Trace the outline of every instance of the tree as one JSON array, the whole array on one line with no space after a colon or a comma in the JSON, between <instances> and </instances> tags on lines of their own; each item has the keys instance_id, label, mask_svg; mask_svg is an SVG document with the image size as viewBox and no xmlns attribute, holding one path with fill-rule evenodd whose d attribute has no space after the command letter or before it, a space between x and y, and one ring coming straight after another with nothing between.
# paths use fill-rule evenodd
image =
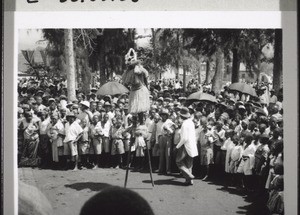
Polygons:
<instances>
[{"instance_id":1,"label":"tree","mask_svg":"<svg viewBox=\"0 0 300 215\"><path fill-rule=\"evenodd\" d=\"M185 69L187 68L183 68L183 59L186 52L185 52L183 43L184 45L183 29L163 29L163 30L159 36L159 48L158 55L159 55L158 59L159 59L158 63L161 67L162 68L166 68L170 66L174 68L175 68L175 72L176 78L177 80L179 77L179 69L181 66L184 70Z\"/></svg>"},{"instance_id":2,"label":"tree","mask_svg":"<svg viewBox=\"0 0 300 215\"><path fill-rule=\"evenodd\" d=\"M52 73L52 77L57 76L55 77L66 76L66 62L64 54L65 52L65 47L64 42L65 41L60 38L64 38L64 30L62 29L44 29L42 30L44 39L48 41L48 44L45 50L45 54L47 55L47 59L49 60L49 66Z\"/></svg>"},{"instance_id":3,"label":"tree","mask_svg":"<svg viewBox=\"0 0 300 215\"><path fill-rule=\"evenodd\" d=\"M104 84L108 79L112 79L114 74L122 74L126 68L124 58L125 55L128 51L130 47L136 49L135 40L135 36L136 34L135 29L102 29L101 34L97 36L95 49L92 54L92 59L96 59L96 62L92 63L99 69L100 73L100 85Z\"/></svg>"},{"instance_id":4,"label":"tree","mask_svg":"<svg viewBox=\"0 0 300 215\"><path fill-rule=\"evenodd\" d=\"M155 74L155 81L159 80L158 79L159 71L158 73L156 66L157 68L157 47L156 49L157 41L157 36L159 32L159 29L157 29L151 28L152 38L151 42L153 49L153 53L152 58L155 71L156 69Z\"/></svg>"},{"instance_id":5,"label":"tree","mask_svg":"<svg viewBox=\"0 0 300 215\"><path fill-rule=\"evenodd\" d=\"M215 72L214 76L212 80L212 89L215 94L219 94L221 89L222 85L224 70L224 59L227 54L229 49L231 32L230 29L187 29L185 32L186 35L191 38L190 47L194 47L200 54L207 57L209 60L214 54L216 59L215 68ZM207 76L208 79L208 73Z\"/></svg>"},{"instance_id":6,"label":"tree","mask_svg":"<svg viewBox=\"0 0 300 215\"><path fill-rule=\"evenodd\" d=\"M92 63L90 62L92 58L90 57L96 46L96 41L95 41L100 32L98 29L74 29L74 40L76 44L76 48L75 48L77 68L78 79L78 83L82 83L81 89L84 94L88 94L90 92L91 78Z\"/></svg>"},{"instance_id":7,"label":"tree","mask_svg":"<svg viewBox=\"0 0 300 215\"><path fill-rule=\"evenodd\" d=\"M65 29L64 32L65 51L65 55L67 68L67 84L68 100L71 101L75 100L76 99L75 84L75 61L74 56L73 37L73 30L71 29Z\"/></svg>"},{"instance_id":8,"label":"tree","mask_svg":"<svg viewBox=\"0 0 300 215\"><path fill-rule=\"evenodd\" d=\"M221 90L223 80L224 70L224 51L223 51L221 46L218 46L216 52L216 61L215 74L212 80L212 91L216 93L217 94L219 94Z\"/></svg>"},{"instance_id":9,"label":"tree","mask_svg":"<svg viewBox=\"0 0 300 215\"><path fill-rule=\"evenodd\" d=\"M264 49L268 44L273 43L274 39L274 29L245 29L247 30L243 30L243 41L242 45L240 49L241 60L246 66L247 71L251 73L255 73L257 77L257 81L259 84L259 79L261 70L261 66L262 62L272 63L272 59L263 52Z\"/></svg>"},{"instance_id":10,"label":"tree","mask_svg":"<svg viewBox=\"0 0 300 215\"><path fill-rule=\"evenodd\" d=\"M273 77L273 87L276 93L278 93L280 89L281 87L282 89L282 30L280 29L275 29L275 43L274 58Z\"/></svg>"},{"instance_id":11,"label":"tree","mask_svg":"<svg viewBox=\"0 0 300 215\"><path fill-rule=\"evenodd\" d=\"M38 67L40 67L35 63L34 56L34 51L32 50L23 50L21 51L23 56L27 62L26 64L29 68L29 70L33 71L37 78L37 79L41 79L40 78Z\"/></svg>"}]
</instances>

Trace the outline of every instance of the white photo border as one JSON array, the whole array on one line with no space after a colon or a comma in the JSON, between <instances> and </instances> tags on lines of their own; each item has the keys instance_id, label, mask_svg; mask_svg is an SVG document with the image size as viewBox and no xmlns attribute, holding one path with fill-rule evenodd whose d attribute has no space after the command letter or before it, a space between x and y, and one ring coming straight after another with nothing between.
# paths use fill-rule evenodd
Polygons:
<instances>
[{"instance_id":1,"label":"white photo border","mask_svg":"<svg viewBox=\"0 0 300 215\"><path fill-rule=\"evenodd\" d=\"M183 12L175 11L137 11L139 12L128 11L73 12L5 12L4 55L4 142L4 204L4 214L17 214L18 184L17 153L17 84L18 58L18 29L62 28L154 28L158 27L163 28L282 28L283 32L283 73L284 111L285 165L284 182L285 214L297 214L297 191L298 167L297 169L298 161L298 122L294 120L298 118L297 100L298 98L297 37L297 16L296 12L244 11L202 11L196 12L187 11Z\"/></svg>"}]
</instances>

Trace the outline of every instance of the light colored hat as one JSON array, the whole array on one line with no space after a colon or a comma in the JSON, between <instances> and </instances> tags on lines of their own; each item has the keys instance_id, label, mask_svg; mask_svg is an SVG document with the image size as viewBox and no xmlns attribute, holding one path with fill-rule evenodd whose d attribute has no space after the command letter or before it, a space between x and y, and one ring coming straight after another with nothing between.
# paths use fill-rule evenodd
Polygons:
<instances>
[{"instance_id":1,"label":"light colored hat","mask_svg":"<svg viewBox=\"0 0 300 215\"><path fill-rule=\"evenodd\" d=\"M124 104L125 103L125 99L123 98L122 98L118 100L119 103L123 103Z\"/></svg>"},{"instance_id":2,"label":"light colored hat","mask_svg":"<svg viewBox=\"0 0 300 215\"><path fill-rule=\"evenodd\" d=\"M160 115L168 115L169 117L169 110L164 108L163 110L162 108L162 112L161 110Z\"/></svg>"},{"instance_id":3,"label":"light colored hat","mask_svg":"<svg viewBox=\"0 0 300 215\"><path fill-rule=\"evenodd\" d=\"M81 101L80 104L88 108L90 108L90 103L87 101Z\"/></svg>"},{"instance_id":4,"label":"light colored hat","mask_svg":"<svg viewBox=\"0 0 300 215\"><path fill-rule=\"evenodd\" d=\"M160 97L156 100L160 101L164 101L163 97Z\"/></svg>"},{"instance_id":5,"label":"light colored hat","mask_svg":"<svg viewBox=\"0 0 300 215\"><path fill-rule=\"evenodd\" d=\"M232 102L235 103L235 102L234 98L230 98L228 101L228 102Z\"/></svg>"},{"instance_id":6,"label":"light colored hat","mask_svg":"<svg viewBox=\"0 0 300 215\"><path fill-rule=\"evenodd\" d=\"M22 108L18 107L18 113L20 114L24 113L24 110Z\"/></svg>"},{"instance_id":7,"label":"light colored hat","mask_svg":"<svg viewBox=\"0 0 300 215\"><path fill-rule=\"evenodd\" d=\"M166 97L165 100L166 101L171 102L171 98L170 97Z\"/></svg>"},{"instance_id":8,"label":"light colored hat","mask_svg":"<svg viewBox=\"0 0 300 215\"><path fill-rule=\"evenodd\" d=\"M189 108L187 109L194 111L196 109L191 105L187 107Z\"/></svg>"},{"instance_id":9,"label":"light colored hat","mask_svg":"<svg viewBox=\"0 0 300 215\"><path fill-rule=\"evenodd\" d=\"M174 107L174 104L172 103L170 103L166 106L170 107Z\"/></svg>"},{"instance_id":10,"label":"light colored hat","mask_svg":"<svg viewBox=\"0 0 300 215\"><path fill-rule=\"evenodd\" d=\"M111 103L107 102L106 103L105 101L104 106L111 106Z\"/></svg>"},{"instance_id":11,"label":"light colored hat","mask_svg":"<svg viewBox=\"0 0 300 215\"><path fill-rule=\"evenodd\" d=\"M55 99L54 98L50 98L49 97L48 102L55 102Z\"/></svg>"},{"instance_id":12,"label":"light colored hat","mask_svg":"<svg viewBox=\"0 0 300 215\"><path fill-rule=\"evenodd\" d=\"M239 104L238 109L246 109L244 105L240 105Z\"/></svg>"},{"instance_id":13,"label":"light colored hat","mask_svg":"<svg viewBox=\"0 0 300 215\"><path fill-rule=\"evenodd\" d=\"M40 94L41 95L45 92L41 90L38 90L36 94L36 95Z\"/></svg>"},{"instance_id":14,"label":"light colored hat","mask_svg":"<svg viewBox=\"0 0 300 215\"><path fill-rule=\"evenodd\" d=\"M241 101L237 101L236 104L243 105L245 104Z\"/></svg>"},{"instance_id":15,"label":"light colored hat","mask_svg":"<svg viewBox=\"0 0 300 215\"><path fill-rule=\"evenodd\" d=\"M30 106L27 104L23 104L22 107L24 109L30 109Z\"/></svg>"},{"instance_id":16,"label":"light colored hat","mask_svg":"<svg viewBox=\"0 0 300 215\"><path fill-rule=\"evenodd\" d=\"M74 109L78 109L79 108L78 104L73 104L72 107Z\"/></svg>"},{"instance_id":17,"label":"light colored hat","mask_svg":"<svg viewBox=\"0 0 300 215\"><path fill-rule=\"evenodd\" d=\"M157 109L157 106L155 105L151 105L151 109Z\"/></svg>"},{"instance_id":18,"label":"light colored hat","mask_svg":"<svg viewBox=\"0 0 300 215\"><path fill-rule=\"evenodd\" d=\"M71 102L67 104L66 107L68 107L68 108L73 106L73 103Z\"/></svg>"},{"instance_id":19,"label":"light colored hat","mask_svg":"<svg viewBox=\"0 0 300 215\"><path fill-rule=\"evenodd\" d=\"M190 116L189 109L185 107L182 107L180 111L179 115L185 118L189 118Z\"/></svg>"},{"instance_id":20,"label":"light colored hat","mask_svg":"<svg viewBox=\"0 0 300 215\"><path fill-rule=\"evenodd\" d=\"M266 116L266 115L265 111L261 108L258 108L256 111L257 114L261 114L265 116Z\"/></svg>"},{"instance_id":21,"label":"light colored hat","mask_svg":"<svg viewBox=\"0 0 300 215\"><path fill-rule=\"evenodd\" d=\"M91 92L97 92L97 89L95 88L91 88Z\"/></svg>"}]
</instances>

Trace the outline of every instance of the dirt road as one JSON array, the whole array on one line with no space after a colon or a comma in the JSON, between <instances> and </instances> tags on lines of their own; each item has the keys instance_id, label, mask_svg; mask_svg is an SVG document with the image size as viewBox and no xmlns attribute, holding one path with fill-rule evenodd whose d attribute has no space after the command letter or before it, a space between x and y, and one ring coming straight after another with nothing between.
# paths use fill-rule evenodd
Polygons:
<instances>
[{"instance_id":1,"label":"dirt road","mask_svg":"<svg viewBox=\"0 0 300 215\"><path fill-rule=\"evenodd\" d=\"M224 215L241 214L248 214L246 208L250 203L245 201L242 195L238 195L233 189L225 190L221 186L210 182L206 182L196 179L193 186L183 186L184 179L177 176L165 176L154 174L155 187L152 189L149 173L144 173L130 172L127 187L137 192L149 202L153 209L156 215L177 214L201 214L216 215L220 214ZM124 186L125 170L119 169L104 169L71 171L44 170L27 168L18 168L19 179L24 182L38 187L42 191L52 204L55 214L60 215L79 214L81 208L85 201L104 188L110 186Z\"/></svg>"}]
</instances>

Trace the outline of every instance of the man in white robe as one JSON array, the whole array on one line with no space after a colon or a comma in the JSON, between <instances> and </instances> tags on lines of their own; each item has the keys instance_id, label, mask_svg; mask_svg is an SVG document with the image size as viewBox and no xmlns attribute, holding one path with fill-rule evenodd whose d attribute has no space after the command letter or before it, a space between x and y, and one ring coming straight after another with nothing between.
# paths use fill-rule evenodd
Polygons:
<instances>
[{"instance_id":1,"label":"man in white robe","mask_svg":"<svg viewBox=\"0 0 300 215\"><path fill-rule=\"evenodd\" d=\"M178 167L181 171L186 180L186 184L189 185L193 185L193 181L194 177L192 173L193 161L193 157L197 156L198 152L195 131L195 126L191 118L190 119L190 114L188 108L183 107L180 112L180 116L183 120L180 133L180 140L176 147L178 151L176 157L176 163Z\"/></svg>"}]
</instances>

